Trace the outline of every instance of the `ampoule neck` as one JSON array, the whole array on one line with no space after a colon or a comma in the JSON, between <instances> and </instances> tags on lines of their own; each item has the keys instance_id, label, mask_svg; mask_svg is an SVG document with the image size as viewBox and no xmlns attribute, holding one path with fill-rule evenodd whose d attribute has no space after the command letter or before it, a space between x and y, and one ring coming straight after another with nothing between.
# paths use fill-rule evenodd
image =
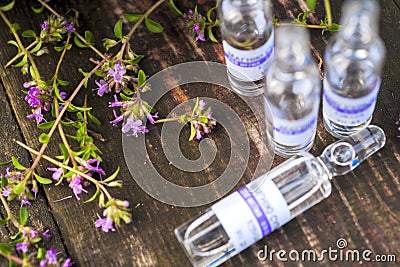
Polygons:
<instances>
[{"instance_id":1,"label":"ampoule neck","mask_svg":"<svg viewBox=\"0 0 400 267\"><path fill-rule=\"evenodd\" d=\"M362 162L385 145L386 139L384 131L380 128L370 124L369 126L353 134L326 147L322 154L317 158L324 166L329 173L331 178L334 176L344 175L353 170Z\"/></svg>"},{"instance_id":2,"label":"ampoule neck","mask_svg":"<svg viewBox=\"0 0 400 267\"><path fill-rule=\"evenodd\" d=\"M341 37L350 47L357 48L362 48L367 47L374 43L378 36L379 9L379 5L375 1L367 0L349 0L344 4L343 9L343 16L341 22L341 28L338 35L340 39Z\"/></svg>"},{"instance_id":3,"label":"ampoule neck","mask_svg":"<svg viewBox=\"0 0 400 267\"><path fill-rule=\"evenodd\" d=\"M309 35L308 31L301 27L294 25L284 26L279 27L276 31L275 56L275 61L277 66L283 71L291 72L303 69L311 63L311 55L309 47L310 46Z\"/></svg>"}]
</instances>

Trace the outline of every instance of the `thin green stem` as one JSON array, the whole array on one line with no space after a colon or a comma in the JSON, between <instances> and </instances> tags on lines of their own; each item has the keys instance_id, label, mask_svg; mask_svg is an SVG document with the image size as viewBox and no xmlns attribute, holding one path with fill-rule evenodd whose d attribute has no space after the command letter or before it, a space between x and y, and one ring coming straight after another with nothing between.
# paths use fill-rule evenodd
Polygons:
<instances>
[{"instance_id":1,"label":"thin green stem","mask_svg":"<svg viewBox=\"0 0 400 267\"><path fill-rule=\"evenodd\" d=\"M53 78L53 87L52 85L53 90L58 90L57 85L57 81L62 62L65 56L67 49L67 47L71 38L71 32L69 32L67 36L67 39L63 50L60 56ZM73 155L73 152L66 137L63 129L62 124L58 124L58 130L63 143L67 150L72 163L74 166L78 166L77 165L76 161ZM56 117L59 117L59 103L57 97L58 96L54 96L55 111Z\"/></svg>"},{"instance_id":2,"label":"thin green stem","mask_svg":"<svg viewBox=\"0 0 400 267\"><path fill-rule=\"evenodd\" d=\"M97 186L101 186L101 181L99 181L84 173L74 168L64 164L42 153L40 158L42 158L57 166L58 167L63 168L72 172L75 174L80 176L84 178L92 183ZM26 145L19 141L15 140L16 143L30 152L38 156L39 156L40 152L39 150L39 152Z\"/></svg>"},{"instance_id":3,"label":"thin green stem","mask_svg":"<svg viewBox=\"0 0 400 267\"><path fill-rule=\"evenodd\" d=\"M27 57L31 64L36 75L37 80L39 81L41 80L39 71L30 53L24 46L17 32L11 23L2 11L0 11L0 15L9 28L12 32L17 43L19 47L26 56L27 54Z\"/></svg>"},{"instance_id":4,"label":"thin green stem","mask_svg":"<svg viewBox=\"0 0 400 267\"><path fill-rule=\"evenodd\" d=\"M0 255L19 264L21 265L25 264L24 263L23 259L20 258L16 256L12 255L8 255L0 251Z\"/></svg>"},{"instance_id":5,"label":"thin green stem","mask_svg":"<svg viewBox=\"0 0 400 267\"><path fill-rule=\"evenodd\" d=\"M5 66L5 68L9 67L10 66L19 58L25 54L23 52L19 52L18 54L14 56L11 60L9 60ZM36 40L26 47L26 50L30 50L32 48L37 44L38 44L39 40L38 37Z\"/></svg>"},{"instance_id":6,"label":"thin green stem","mask_svg":"<svg viewBox=\"0 0 400 267\"><path fill-rule=\"evenodd\" d=\"M164 118L166 119L161 119L154 121L157 123L170 122L174 121L178 121L181 119L179 118Z\"/></svg>"},{"instance_id":7,"label":"thin green stem","mask_svg":"<svg viewBox=\"0 0 400 267\"><path fill-rule=\"evenodd\" d=\"M82 79L70 97L65 103L63 108L57 117L54 124L53 125L48 134L49 138L50 139L61 120L62 117L66 111L68 107L72 102L72 101L76 96L85 83L95 72L95 71L101 67L105 60L104 58L103 60L96 65L84 79ZM40 159L44 152L47 147L47 143L46 143L42 145L42 146L37 157L35 159L29 170L26 175L25 180L27 180L37 166L40 160Z\"/></svg>"},{"instance_id":8,"label":"thin green stem","mask_svg":"<svg viewBox=\"0 0 400 267\"><path fill-rule=\"evenodd\" d=\"M85 38L76 31L74 33L75 37L76 36L86 45L90 48L98 55L103 59L107 58L106 57L103 53L98 50L95 46L87 42ZM58 13L51 7L45 2L41 0L39 0L37 1L41 4L52 13L56 16L60 18L63 18L63 16L62 16Z\"/></svg>"},{"instance_id":9,"label":"thin green stem","mask_svg":"<svg viewBox=\"0 0 400 267\"><path fill-rule=\"evenodd\" d=\"M327 29L327 26L325 25L315 25L307 24L291 23L281 23L276 26L296 26L308 28L315 29Z\"/></svg>"},{"instance_id":10,"label":"thin green stem","mask_svg":"<svg viewBox=\"0 0 400 267\"><path fill-rule=\"evenodd\" d=\"M6 210L8 217L14 226L20 230L23 230L24 228L24 227L20 225L18 221L16 220L11 211L7 201L3 195L0 195L0 198L3 205Z\"/></svg>"},{"instance_id":11,"label":"thin green stem","mask_svg":"<svg viewBox=\"0 0 400 267\"><path fill-rule=\"evenodd\" d=\"M152 7L149 8L146 12L134 25L130 31L124 38L124 42L119 53L117 54L117 58L123 59L122 58L123 54L127 44L132 36L133 34L144 20L159 6L164 2L166 1L164 0L159 0L159 1L155 3Z\"/></svg>"},{"instance_id":12,"label":"thin green stem","mask_svg":"<svg viewBox=\"0 0 400 267\"><path fill-rule=\"evenodd\" d=\"M326 8L326 13L328 21L328 27L330 28L332 25L332 17L331 10L330 1L328 0L324 0L325 10Z\"/></svg>"}]
</instances>

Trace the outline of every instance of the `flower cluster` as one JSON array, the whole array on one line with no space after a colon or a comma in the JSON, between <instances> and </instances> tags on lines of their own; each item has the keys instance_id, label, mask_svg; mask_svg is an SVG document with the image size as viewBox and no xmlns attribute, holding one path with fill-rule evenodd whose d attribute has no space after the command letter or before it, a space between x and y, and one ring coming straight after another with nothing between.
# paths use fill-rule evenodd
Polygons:
<instances>
[{"instance_id":1,"label":"flower cluster","mask_svg":"<svg viewBox=\"0 0 400 267\"><path fill-rule=\"evenodd\" d=\"M74 28L74 23L68 21L64 19L53 16L50 16L49 18L42 23L40 25L41 30L40 35L41 40L46 43L48 42L52 42L52 43L61 41L63 37L62 38L62 34L64 34L68 32L73 32L77 29Z\"/></svg>"},{"instance_id":2,"label":"flower cluster","mask_svg":"<svg viewBox=\"0 0 400 267\"><path fill-rule=\"evenodd\" d=\"M40 265L38 266L42 267L51 266L51 267L55 266L66 267L70 267L72 266L72 262L70 258L65 259L65 260L57 258L57 253L55 249L51 248L46 252L46 253L44 258L40 260Z\"/></svg>"},{"instance_id":3,"label":"flower cluster","mask_svg":"<svg viewBox=\"0 0 400 267\"><path fill-rule=\"evenodd\" d=\"M88 191L83 188L90 184L80 175L75 173L70 175L66 177L62 168L48 168L46 169L53 172L52 177L53 180L60 183L65 176L69 186L78 200L80 200L79 195L83 192L87 193ZM92 177L94 173L96 173L101 176L105 174L104 170L99 166L100 160L96 158L91 158L87 160L81 159L83 158L75 157L75 161L81 165L77 169L82 173Z\"/></svg>"},{"instance_id":4,"label":"flower cluster","mask_svg":"<svg viewBox=\"0 0 400 267\"><path fill-rule=\"evenodd\" d=\"M114 221L119 226L121 219L126 223L131 223L131 214L128 212L129 202L116 199L111 199L104 205L105 209L103 213L104 218L99 217L99 219L95 221L95 226L102 229L103 232L115 231L113 224Z\"/></svg>"},{"instance_id":5,"label":"flower cluster","mask_svg":"<svg viewBox=\"0 0 400 267\"><path fill-rule=\"evenodd\" d=\"M192 36L196 41L200 40L201 41L206 41L204 33L205 32L206 24L206 18L197 12L197 8L195 11L191 10L189 10L188 14L183 14L184 21L183 25L188 28L189 31Z\"/></svg>"},{"instance_id":6,"label":"flower cluster","mask_svg":"<svg viewBox=\"0 0 400 267\"><path fill-rule=\"evenodd\" d=\"M124 101L120 101L116 95L114 95L114 102L109 102L109 107L119 107L121 111L121 115L117 115L116 111L114 109L113 111L115 119L110 122L114 125L116 125L125 119L125 121L122 127L122 133L130 134L134 136L138 136L138 134L143 134L149 132L145 125L143 125L143 121L146 117L150 121L151 125L157 123L154 119L158 118L158 113L151 114L152 108L148 103L140 98L140 94L139 94L130 100Z\"/></svg>"},{"instance_id":7,"label":"flower cluster","mask_svg":"<svg viewBox=\"0 0 400 267\"><path fill-rule=\"evenodd\" d=\"M197 97L197 101L195 106L190 117L183 115L179 118L181 122L185 123L189 122L191 126L191 135L189 141L194 139L201 140L205 135L210 133L212 128L216 125L216 121L212 115L211 107L207 108L207 104L204 100L200 100Z\"/></svg>"},{"instance_id":8,"label":"flower cluster","mask_svg":"<svg viewBox=\"0 0 400 267\"><path fill-rule=\"evenodd\" d=\"M23 87L29 90L26 93L25 99L32 108L32 114L28 115L27 118L35 119L37 124L40 124L44 120L43 111L50 111L52 106L53 99L52 92L52 88L40 89L39 88L34 81L29 82L24 82ZM65 99L67 95L65 92L60 92L60 98Z\"/></svg>"},{"instance_id":9,"label":"flower cluster","mask_svg":"<svg viewBox=\"0 0 400 267\"><path fill-rule=\"evenodd\" d=\"M25 176L25 171L11 170L8 166L5 174L0 174L0 176L2 183L1 188L1 192L0 194L4 197L9 201L13 201L16 197L20 202L21 206L27 205L31 205L30 201L33 200L38 192L38 187L36 182L34 181L31 188L25 187L22 186Z\"/></svg>"}]
</instances>

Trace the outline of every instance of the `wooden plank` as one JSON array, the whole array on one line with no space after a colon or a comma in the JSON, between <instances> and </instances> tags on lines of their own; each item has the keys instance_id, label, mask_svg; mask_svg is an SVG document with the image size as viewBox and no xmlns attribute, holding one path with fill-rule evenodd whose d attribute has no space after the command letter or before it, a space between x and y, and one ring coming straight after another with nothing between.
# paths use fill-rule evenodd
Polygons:
<instances>
[{"instance_id":1,"label":"wooden plank","mask_svg":"<svg viewBox=\"0 0 400 267\"><path fill-rule=\"evenodd\" d=\"M395 66L398 29L396 22L400 17L393 1L386 0L382 5L382 34L388 46L388 59L384 74L384 82L373 122L383 127L388 135L388 143L384 149L361 166L353 173L335 180L332 196L319 205L261 241L228 262L225 266L260 266L266 264L257 260L257 251L266 245L275 250L325 249L329 246L335 248L337 238L346 238L350 249L371 249L375 254L384 253L400 254L398 243L400 226L399 215L399 142L394 121L397 115L396 105L399 70ZM120 129L113 128L107 122L112 119L112 113L107 111L108 101L112 101L112 95L101 98L96 97L94 92L87 90L90 105L94 106L94 114L100 117L103 123L102 127L93 126L94 130L102 133L107 141L99 146L106 155L103 166L108 173L114 171L118 165L122 165L120 177L124 182L124 190L117 190L120 196L129 200L133 206L142 204L133 210L133 223L118 229L116 233L104 234L93 226L98 210L95 204L83 204L71 199L56 203L51 202L72 194L69 188L44 187L50 209L55 218L69 254L78 266L97 266L107 261L110 266L186 266L190 264L173 234L174 228L197 214L207 207L178 208L156 201L140 189L132 179L124 161L120 139ZM189 34L178 27L180 23L168 9L164 7L150 16L164 25L165 33L157 35L140 28L131 42L136 52L146 55L141 65L148 75L154 74L166 67L192 60L211 60L222 62L222 44L195 43ZM102 36L112 37L112 28L122 10L129 13L141 13L152 5L149 1L85 1L66 3L57 0L54 4L63 15L71 6L81 12L80 30L89 29L95 34L96 44L100 46ZM190 175L174 168L161 153L160 126L151 126L147 141L153 148L149 151L151 160L162 174L178 184L197 185L213 180L223 171L230 154L229 147L224 146L229 139L223 130L217 128L211 135L218 148L217 162L209 171ZM178 88L164 97L156 107L163 117L174 107L188 99L199 95L214 98L230 105L248 125L254 124L254 117L243 102L229 91L203 85L191 85ZM0 73L24 138L30 146L38 148L37 136L39 132L31 121L26 121L25 117L30 111L23 99L23 95L19 90L24 80L16 70L5 70ZM67 80L76 85L81 77L76 70L78 65L87 70L93 66L87 59L95 54L89 51L73 49L63 65L62 79ZM23 29L37 27L44 16L32 16L28 6L17 2L18 7L9 13L18 20ZM297 15L305 5L291 1L274 2L275 11L282 18ZM256 137L252 137L250 161L239 187L250 180L257 164L259 152ZM319 120L318 137L312 153L317 155L334 139L328 135ZM312 31L312 43L315 48L314 53L322 58L328 35L321 37L320 31ZM50 75L55 67L54 53L40 60L40 67L44 75ZM6 46L0 52L0 63L7 61L15 52L12 47ZM182 141L186 146L183 153L195 157L199 155L196 143L188 144ZM0 40L4 43L11 36L5 27L0 27ZM334 1L332 5L335 22L338 18L341 1ZM189 0L177 3L183 9L193 8L195 3ZM47 150L46 154L57 154L57 146L53 143ZM48 165L43 162L39 172L45 176L51 175L43 169ZM322 18L323 8L319 3L316 18ZM141 175L142 156L137 163L138 173L133 175ZM267 263L276 266L282 263L275 261ZM83 93L77 99L82 104ZM283 161L278 157L273 165ZM209 1L199 10L211 5ZM186 128L182 135L189 134Z\"/></svg>"},{"instance_id":2,"label":"wooden plank","mask_svg":"<svg viewBox=\"0 0 400 267\"><path fill-rule=\"evenodd\" d=\"M9 101L6 94L5 89L1 83L0 86L0 106L2 107L2 111L0 114L0 119L2 126L0 129L0 135L2 147L2 152L0 156L0 162L9 161L12 156L16 156L21 163L27 166L31 160L30 155L23 149L15 144L13 140L23 141L22 134L14 115L11 109ZM67 255L61 238L59 234L57 225L48 206L48 201L43 194L43 189L40 190L35 201L32 201L32 206L28 207L30 218L28 225L36 228L49 229L51 233L51 238L46 241L45 248L49 249L51 247L65 257ZM16 227L7 225L6 227L1 226L0 231L1 235L0 240L1 243L5 243L9 241L9 235L16 235ZM14 215L18 216L20 205L19 203L10 203ZM4 219L6 215L5 210L2 209L1 214ZM0 259L0 265L5 266L3 260L3 256ZM5 167L2 167L1 172L5 174ZM3 72L3 68L0 66L0 72Z\"/></svg>"}]
</instances>

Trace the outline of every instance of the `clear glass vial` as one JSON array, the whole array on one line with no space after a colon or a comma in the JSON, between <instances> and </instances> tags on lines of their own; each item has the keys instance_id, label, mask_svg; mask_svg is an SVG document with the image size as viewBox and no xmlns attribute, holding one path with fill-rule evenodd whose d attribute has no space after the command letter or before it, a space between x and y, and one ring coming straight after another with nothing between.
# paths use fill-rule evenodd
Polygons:
<instances>
[{"instance_id":1,"label":"clear glass vial","mask_svg":"<svg viewBox=\"0 0 400 267\"><path fill-rule=\"evenodd\" d=\"M323 119L325 127L332 135L338 138L349 135L369 125L371 121L381 83L381 72L385 54L385 49L384 44L378 34L379 7L377 1L369 0L348 0L343 7L343 13L340 30L327 46L325 57L325 76L323 86Z\"/></svg>"},{"instance_id":2,"label":"clear glass vial","mask_svg":"<svg viewBox=\"0 0 400 267\"><path fill-rule=\"evenodd\" d=\"M269 0L221 0L218 6L218 15L220 22L220 27L223 41L223 45L228 73L228 77L233 90L241 95L248 96L254 96L262 94L262 90L265 83L264 79L265 71L272 61L274 52L274 40L271 4Z\"/></svg>"},{"instance_id":3,"label":"clear glass vial","mask_svg":"<svg viewBox=\"0 0 400 267\"><path fill-rule=\"evenodd\" d=\"M219 265L231 257L237 254L259 240L266 235L284 224L330 195L331 191L331 185L330 181L334 176L343 175L351 171L372 154L384 146L386 138L382 129L371 125L363 130L330 145L325 149L321 156L315 157L307 152L303 152L293 157L247 185L216 203L204 213L175 229L175 234L193 265L197 267L204 266L210 267Z\"/></svg>"},{"instance_id":4,"label":"clear glass vial","mask_svg":"<svg viewBox=\"0 0 400 267\"><path fill-rule=\"evenodd\" d=\"M269 126L267 130L268 136L275 148L275 152L279 155L285 157L293 155L301 151L308 151L313 145L317 124L317 120L320 100L321 82L317 65L311 57L309 35L307 29L293 25L289 26L281 26L276 31L275 54L275 58L273 63L267 72L266 81L266 87L264 92L265 102L266 119Z\"/></svg>"}]
</instances>

